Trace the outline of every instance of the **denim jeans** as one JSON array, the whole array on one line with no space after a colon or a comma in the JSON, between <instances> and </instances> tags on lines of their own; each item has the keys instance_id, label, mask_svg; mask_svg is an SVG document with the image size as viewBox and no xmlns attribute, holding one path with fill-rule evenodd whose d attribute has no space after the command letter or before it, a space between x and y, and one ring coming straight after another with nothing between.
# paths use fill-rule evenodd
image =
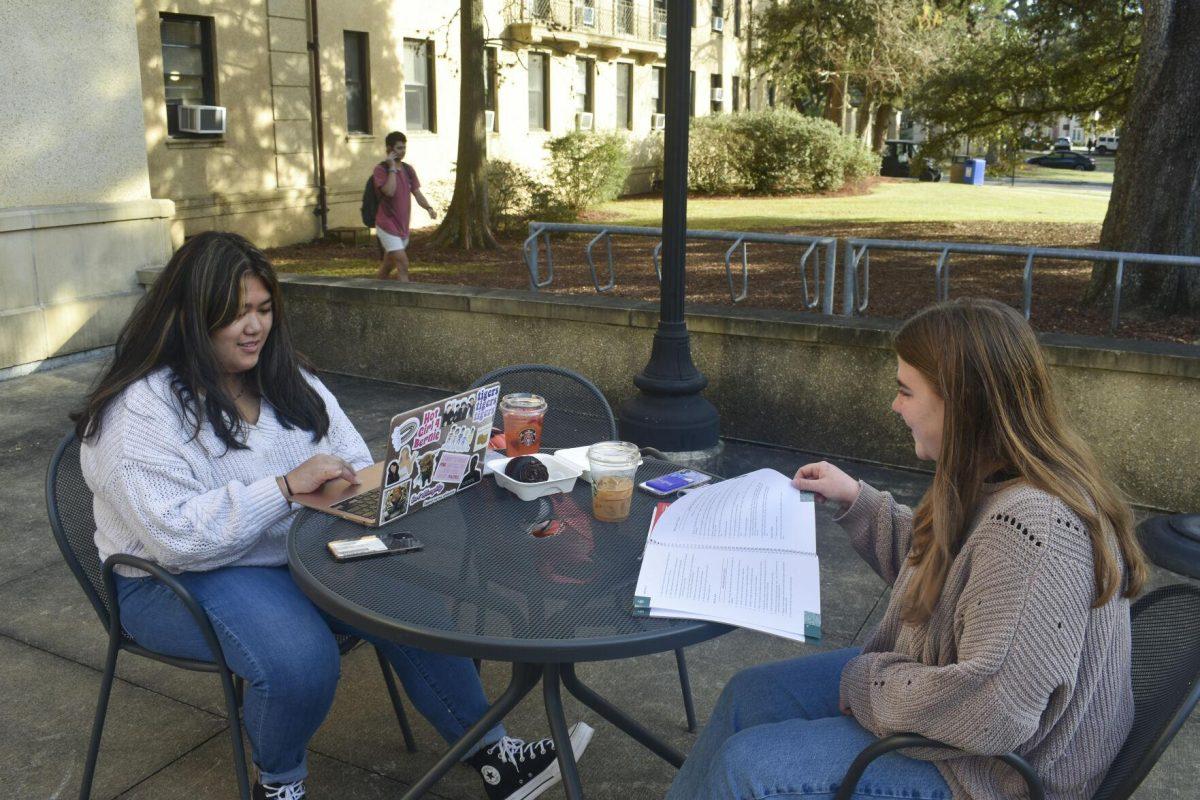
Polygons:
<instances>
[{"instance_id":1,"label":"denim jeans","mask_svg":"<svg viewBox=\"0 0 1200 800\"><path fill-rule=\"evenodd\" d=\"M319 611L296 585L285 567L228 567L206 572L186 572L176 576L208 614L230 670L246 681L243 719L263 783L289 783L307 776L306 745L330 709L340 672L340 655L334 634L352 634L375 645L395 669L415 707L449 743L458 739L485 712L489 705L472 661L466 658L442 655L395 643L358 630ZM140 645L169 655L206 660L213 656L197 625L175 593L152 578L117 577L122 626ZM505 731L499 725L485 736L475 750L499 740Z\"/></svg>"},{"instance_id":2,"label":"denim jeans","mask_svg":"<svg viewBox=\"0 0 1200 800\"><path fill-rule=\"evenodd\" d=\"M849 765L860 751L877 738L839 710L839 681L845 663L860 652L854 647L755 667L738 672L725 687L709 720L670 789L667 800L760 800L764 798L830 798L835 794ZM912 759L894 752L872 761L859 784L854 798L906 798L910 800L950 800L950 789L933 763Z\"/></svg>"}]
</instances>

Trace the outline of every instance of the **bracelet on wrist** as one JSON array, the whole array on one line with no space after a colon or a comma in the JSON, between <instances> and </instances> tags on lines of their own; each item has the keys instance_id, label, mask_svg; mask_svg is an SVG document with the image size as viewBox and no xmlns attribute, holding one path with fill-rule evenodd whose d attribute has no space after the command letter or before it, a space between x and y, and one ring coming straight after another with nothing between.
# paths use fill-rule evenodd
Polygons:
<instances>
[{"instance_id":1,"label":"bracelet on wrist","mask_svg":"<svg viewBox=\"0 0 1200 800\"><path fill-rule=\"evenodd\" d=\"M286 473L282 477L283 481L289 497L294 496L294 493L291 488Z\"/></svg>"}]
</instances>

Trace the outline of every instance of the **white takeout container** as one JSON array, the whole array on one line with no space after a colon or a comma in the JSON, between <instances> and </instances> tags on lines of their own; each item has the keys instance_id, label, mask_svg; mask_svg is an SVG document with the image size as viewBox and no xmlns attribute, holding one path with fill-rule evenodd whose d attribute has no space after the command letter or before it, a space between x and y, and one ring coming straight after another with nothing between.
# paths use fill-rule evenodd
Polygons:
<instances>
[{"instance_id":1,"label":"white takeout container","mask_svg":"<svg viewBox=\"0 0 1200 800\"><path fill-rule=\"evenodd\" d=\"M555 451L554 456L579 470L581 474L580 477L587 483L591 484L590 466L587 453L591 445L586 445L581 447L567 448L562 448ZM638 466L642 465L643 461L639 456Z\"/></svg>"},{"instance_id":2,"label":"white takeout container","mask_svg":"<svg viewBox=\"0 0 1200 800\"><path fill-rule=\"evenodd\" d=\"M514 480L505 474L504 470L511 458L497 458L486 462L487 468L491 470L498 484L516 495L522 500L526 501L549 495L560 493L569 493L573 489L576 479L580 477L581 471L574 466L549 454L536 453L531 455L546 466L549 476L548 480L536 483L525 483Z\"/></svg>"}]
</instances>

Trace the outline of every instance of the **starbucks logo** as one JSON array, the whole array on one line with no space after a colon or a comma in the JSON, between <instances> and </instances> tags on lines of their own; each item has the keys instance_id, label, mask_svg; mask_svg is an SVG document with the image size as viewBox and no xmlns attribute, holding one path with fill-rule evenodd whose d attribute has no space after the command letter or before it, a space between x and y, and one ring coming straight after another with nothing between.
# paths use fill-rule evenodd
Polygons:
<instances>
[{"instance_id":1,"label":"starbucks logo","mask_svg":"<svg viewBox=\"0 0 1200 800\"><path fill-rule=\"evenodd\" d=\"M537 432L531 428L527 428L520 431L518 438L519 443L523 446L531 446L535 444L537 439Z\"/></svg>"},{"instance_id":2,"label":"starbucks logo","mask_svg":"<svg viewBox=\"0 0 1200 800\"><path fill-rule=\"evenodd\" d=\"M486 765L481 770L482 777L487 784L492 786L497 785L500 781L500 774L496 768L490 765Z\"/></svg>"}]
</instances>

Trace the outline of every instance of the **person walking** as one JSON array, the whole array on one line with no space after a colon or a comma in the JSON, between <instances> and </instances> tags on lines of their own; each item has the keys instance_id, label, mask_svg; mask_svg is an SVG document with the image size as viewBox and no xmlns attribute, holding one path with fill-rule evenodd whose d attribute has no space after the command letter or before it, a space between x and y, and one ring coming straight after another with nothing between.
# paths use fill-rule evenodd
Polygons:
<instances>
[{"instance_id":1,"label":"person walking","mask_svg":"<svg viewBox=\"0 0 1200 800\"><path fill-rule=\"evenodd\" d=\"M380 196L375 221L376 232L384 253L377 277L386 280L394 270L398 281L409 282L407 249L410 233L411 199L415 198L417 202L434 220L438 214L420 190L420 184L414 169L403 160L406 153L407 139L403 132L393 131L386 136L385 143L387 154L385 160L376 166L373 173L373 183Z\"/></svg>"}]
</instances>

